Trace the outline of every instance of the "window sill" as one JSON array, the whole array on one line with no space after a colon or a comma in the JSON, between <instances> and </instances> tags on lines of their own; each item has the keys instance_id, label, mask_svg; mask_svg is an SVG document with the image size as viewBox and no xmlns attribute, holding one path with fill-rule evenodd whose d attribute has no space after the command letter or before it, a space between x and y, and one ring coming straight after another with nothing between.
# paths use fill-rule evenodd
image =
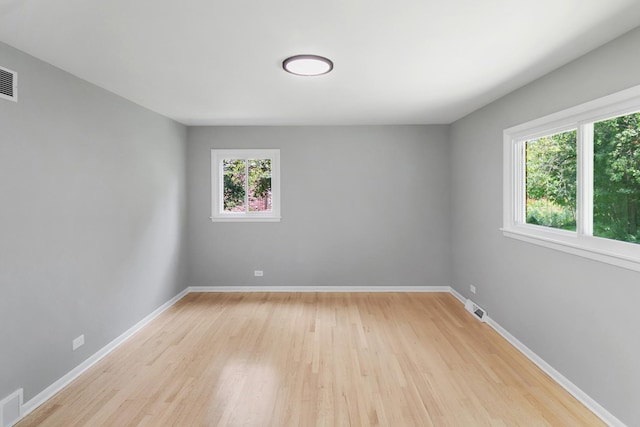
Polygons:
<instances>
[{"instance_id":1,"label":"window sill","mask_svg":"<svg viewBox=\"0 0 640 427\"><path fill-rule=\"evenodd\" d=\"M268 216L270 217L264 216L222 216L218 217L210 217L211 222L280 222L282 217Z\"/></svg>"},{"instance_id":2,"label":"window sill","mask_svg":"<svg viewBox=\"0 0 640 427\"><path fill-rule=\"evenodd\" d=\"M527 228L514 227L510 228L501 228L503 236L575 255L597 261L640 272L640 245L631 243L614 241L602 238L571 235L565 235L553 231L549 232L534 230Z\"/></svg>"}]
</instances>

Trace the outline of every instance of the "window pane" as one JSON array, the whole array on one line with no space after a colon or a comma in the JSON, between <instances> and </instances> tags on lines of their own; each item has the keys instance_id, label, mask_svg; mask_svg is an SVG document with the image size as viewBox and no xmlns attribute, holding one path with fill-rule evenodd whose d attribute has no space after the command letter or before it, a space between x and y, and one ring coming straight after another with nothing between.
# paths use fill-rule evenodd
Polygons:
<instances>
[{"instance_id":1,"label":"window pane","mask_svg":"<svg viewBox=\"0 0 640 427\"><path fill-rule=\"evenodd\" d=\"M224 185L223 192L224 212L245 212L245 189L246 175L245 160L229 159L223 159L223 167Z\"/></svg>"},{"instance_id":2,"label":"window pane","mask_svg":"<svg viewBox=\"0 0 640 427\"><path fill-rule=\"evenodd\" d=\"M249 183L249 211L271 212L272 208L271 167L271 159L254 159L248 161Z\"/></svg>"},{"instance_id":3,"label":"window pane","mask_svg":"<svg viewBox=\"0 0 640 427\"><path fill-rule=\"evenodd\" d=\"M577 163L576 140L577 131L573 130L526 141L526 223L574 231L576 230L576 169Z\"/></svg>"},{"instance_id":4,"label":"window pane","mask_svg":"<svg viewBox=\"0 0 640 427\"><path fill-rule=\"evenodd\" d=\"M640 235L638 225L638 206L640 202L640 113L632 114L594 123L594 235L629 242L640 243Z\"/></svg>"}]
</instances>

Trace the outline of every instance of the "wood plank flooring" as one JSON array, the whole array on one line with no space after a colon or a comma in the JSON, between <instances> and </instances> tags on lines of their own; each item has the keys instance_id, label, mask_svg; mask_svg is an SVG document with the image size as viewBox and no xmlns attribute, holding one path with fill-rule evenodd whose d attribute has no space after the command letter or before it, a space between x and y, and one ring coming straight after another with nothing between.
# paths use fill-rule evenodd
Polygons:
<instances>
[{"instance_id":1,"label":"wood plank flooring","mask_svg":"<svg viewBox=\"0 0 640 427\"><path fill-rule=\"evenodd\" d=\"M472 318L452 295L441 293L199 293L186 296L124 344L19 423L17 427L42 426L376 426L603 426L602 422L490 328Z\"/></svg>"}]
</instances>

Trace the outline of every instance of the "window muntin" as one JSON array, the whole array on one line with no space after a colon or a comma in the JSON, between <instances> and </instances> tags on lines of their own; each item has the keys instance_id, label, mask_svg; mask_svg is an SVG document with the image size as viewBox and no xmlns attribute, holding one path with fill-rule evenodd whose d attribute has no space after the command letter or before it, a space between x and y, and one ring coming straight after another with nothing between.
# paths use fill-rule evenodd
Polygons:
<instances>
[{"instance_id":1,"label":"window muntin","mask_svg":"<svg viewBox=\"0 0 640 427\"><path fill-rule=\"evenodd\" d=\"M639 130L632 121L640 119L640 85L521 125L504 130L504 159L503 232L505 236L634 270L640 271L640 246L637 231L636 196L640 181L635 179L640 153L637 148ZM530 186L534 180L531 163L527 172L527 161L532 159L531 150L539 139L563 133L576 130L576 160L575 227L569 228L531 219L532 213L531 203L527 207L527 199L534 194ZM602 157L605 152L611 157L610 162L618 168L602 169ZM604 128L617 125L616 133L607 130L614 138L603 143ZM619 212L626 210L623 220L613 215L614 208ZM624 229L626 234L612 234L614 226ZM527 188L527 175L529 175L529 188ZM527 142L531 148L527 154ZM621 182L625 183L624 188L620 188ZM602 147L604 143L610 147Z\"/></svg>"},{"instance_id":2,"label":"window muntin","mask_svg":"<svg viewBox=\"0 0 640 427\"><path fill-rule=\"evenodd\" d=\"M212 152L212 213L211 220L216 221L280 221L279 168L279 150L214 150Z\"/></svg>"}]
</instances>

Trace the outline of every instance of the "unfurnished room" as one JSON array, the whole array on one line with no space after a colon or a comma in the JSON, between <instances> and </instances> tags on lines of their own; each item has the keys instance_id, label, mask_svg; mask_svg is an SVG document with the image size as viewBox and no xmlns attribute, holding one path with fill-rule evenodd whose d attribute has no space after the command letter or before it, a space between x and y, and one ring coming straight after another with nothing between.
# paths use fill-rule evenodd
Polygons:
<instances>
[{"instance_id":1,"label":"unfurnished room","mask_svg":"<svg viewBox=\"0 0 640 427\"><path fill-rule=\"evenodd\" d=\"M189 426L464 426L640 426L640 4L639 0L342 1L156 1L0 0L0 427Z\"/></svg>"}]
</instances>

